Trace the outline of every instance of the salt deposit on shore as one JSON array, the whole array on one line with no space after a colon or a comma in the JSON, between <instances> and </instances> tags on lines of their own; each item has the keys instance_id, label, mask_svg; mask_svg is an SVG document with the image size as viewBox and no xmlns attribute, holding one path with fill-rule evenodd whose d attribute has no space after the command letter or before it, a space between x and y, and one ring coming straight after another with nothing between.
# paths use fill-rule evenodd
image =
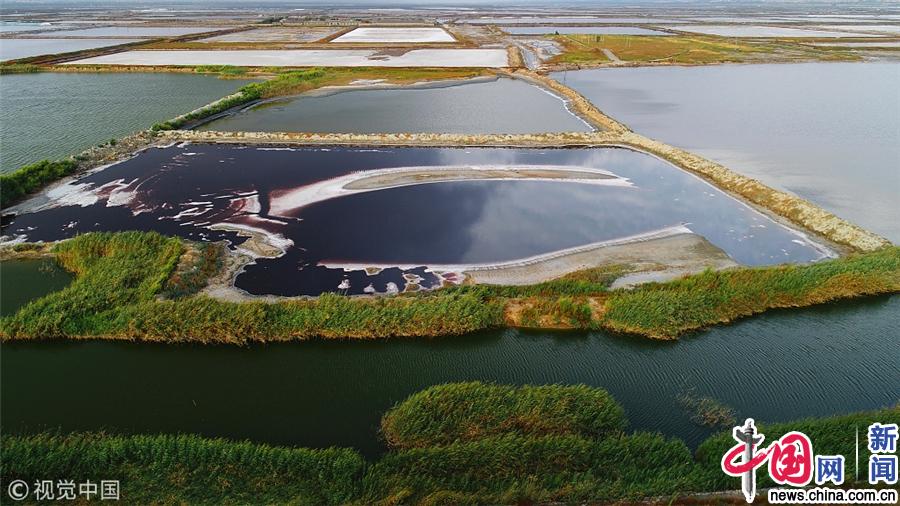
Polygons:
<instances>
[{"instance_id":1,"label":"salt deposit on shore","mask_svg":"<svg viewBox=\"0 0 900 506\"><path fill-rule=\"evenodd\" d=\"M721 250L683 225L678 225L640 234L574 247L525 258L490 264L429 265L428 271L443 275L450 273L464 274L469 281L478 284L513 285L529 285L555 279L577 271L611 265L625 265L628 272L616 283L624 285L668 279L690 273L700 272L707 268L720 269L733 267L738 265ZM330 268L341 268L347 271L396 267L406 270L415 266L337 263L326 262L320 265Z\"/></svg>"},{"instance_id":2,"label":"salt deposit on shore","mask_svg":"<svg viewBox=\"0 0 900 506\"><path fill-rule=\"evenodd\" d=\"M162 66L177 65L227 65L253 67L282 66L298 67L317 66L344 67L487 67L499 68L507 66L507 51L503 49L416 49L395 55L385 54L373 49L327 50L179 50L175 51L155 50L129 51L78 60L65 64Z\"/></svg>"},{"instance_id":3,"label":"salt deposit on shore","mask_svg":"<svg viewBox=\"0 0 900 506\"><path fill-rule=\"evenodd\" d=\"M524 179L549 182L573 182L586 184L629 187L633 185L627 180L607 171L586 167L524 166L457 166L403 167L357 172L282 192L272 192L270 206L270 214L277 216L289 216L293 210L318 202L357 193L431 183L472 180L505 180Z\"/></svg>"},{"instance_id":4,"label":"salt deposit on shore","mask_svg":"<svg viewBox=\"0 0 900 506\"><path fill-rule=\"evenodd\" d=\"M455 42L454 38L447 32L441 28L431 27L359 27L330 41L338 43L428 43Z\"/></svg>"}]
</instances>

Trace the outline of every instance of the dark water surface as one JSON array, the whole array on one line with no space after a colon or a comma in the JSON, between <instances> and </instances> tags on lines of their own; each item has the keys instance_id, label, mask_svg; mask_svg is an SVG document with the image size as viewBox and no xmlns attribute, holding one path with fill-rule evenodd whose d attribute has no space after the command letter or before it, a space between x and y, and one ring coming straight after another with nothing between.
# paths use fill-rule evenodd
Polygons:
<instances>
[{"instance_id":1,"label":"dark water surface","mask_svg":"<svg viewBox=\"0 0 900 506\"><path fill-rule=\"evenodd\" d=\"M827 63L636 68L588 70L554 74L555 78L578 90L602 110L628 125L637 132L691 150L775 187L791 191L840 216L900 243L900 70L900 62L867 62L863 63Z\"/></svg>"},{"instance_id":2,"label":"dark water surface","mask_svg":"<svg viewBox=\"0 0 900 506\"><path fill-rule=\"evenodd\" d=\"M9 316L31 301L67 286L74 277L62 268L54 261L47 259L29 259L27 260L7 260L0 262L0 316Z\"/></svg>"},{"instance_id":3,"label":"dark water surface","mask_svg":"<svg viewBox=\"0 0 900 506\"><path fill-rule=\"evenodd\" d=\"M3 344L0 362L2 430L12 433L58 427L65 431L102 429L139 433L190 433L312 447L352 446L372 457L383 450L376 431L383 412L412 393L435 384L453 381L478 380L515 384L583 383L606 388L625 407L632 429L656 431L684 438L693 447L711 431L693 424L676 397L687 392L714 398L734 408L738 417L751 416L764 421L783 421L810 416L823 416L891 405L900 400L900 355L897 351L897 324L900 313L900 297L892 296L791 311L777 311L670 343L596 333L557 333L502 331L436 339L425 338L366 341L313 341L244 347L163 345L110 342L40 342Z\"/></svg>"},{"instance_id":4,"label":"dark water surface","mask_svg":"<svg viewBox=\"0 0 900 506\"><path fill-rule=\"evenodd\" d=\"M75 154L94 145L148 128L153 124L190 111L231 93L250 81L220 79L214 76L168 73L155 74L151 73L49 73L0 75L0 172L8 172L26 164L45 159L56 159ZM70 39L65 44L80 42ZM117 44L128 41L108 41Z\"/></svg>"},{"instance_id":5,"label":"dark water surface","mask_svg":"<svg viewBox=\"0 0 900 506\"><path fill-rule=\"evenodd\" d=\"M563 100L523 81L510 79L447 86L434 86L418 89L353 90L322 96L303 96L268 102L202 126L200 130L239 131L368 133L425 132L470 134L489 133L522 133L591 131L589 126L567 110Z\"/></svg>"},{"instance_id":6,"label":"dark water surface","mask_svg":"<svg viewBox=\"0 0 900 506\"><path fill-rule=\"evenodd\" d=\"M403 288L402 272L398 269L371 276L361 269L348 273L321 264L374 264L401 266L484 263L505 261L647 232L684 223L741 263L755 265L816 260L823 254L802 236L731 198L710 185L654 157L623 149L493 149L427 148L370 149L335 148L307 149L238 147L219 145L187 145L151 149L129 160L82 178L65 192L54 193L52 202L70 204L16 217L2 232L45 242L91 231L148 230L200 240L230 240L236 245L244 241L236 232L218 229L218 225L249 227L291 246L281 258L259 260L238 277L237 286L255 294L308 295L337 290L345 279L352 285L348 293L362 293L369 283L378 291L386 291L389 281ZM607 170L629 180L632 186L609 186L571 182L522 181L462 181L414 185L352 194L297 207L291 197L308 185L358 171L398 167L514 165L568 166ZM424 287L437 282L433 276L425 276ZM420 268L412 274L427 274Z\"/></svg>"}]
</instances>

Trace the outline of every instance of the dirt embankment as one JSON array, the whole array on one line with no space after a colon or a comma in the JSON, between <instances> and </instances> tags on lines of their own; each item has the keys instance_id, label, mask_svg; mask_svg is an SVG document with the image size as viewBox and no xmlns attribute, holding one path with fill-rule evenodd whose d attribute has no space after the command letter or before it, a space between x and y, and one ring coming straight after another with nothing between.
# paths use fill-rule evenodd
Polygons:
<instances>
[{"instance_id":1,"label":"dirt embankment","mask_svg":"<svg viewBox=\"0 0 900 506\"><path fill-rule=\"evenodd\" d=\"M238 132L174 130L159 132L160 138L168 142L186 141L199 142L246 144L323 145L367 146L372 145L405 147L440 146L492 146L515 147L548 147L589 146L605 143L615 143L620 140L618 136L602 133L598 134L585 132L526 134L456 134L434 133L385 133L363 134L287 132Z\"/></svg>"},{"instance_id":2,"label":"dirt embankment","mask_svg":"<svg viewBox=\"0 0 900 506\"><path fill-rule=\"evenodd\" d=\"M684 150L653 140L631 132L623 132L621 136L623 145L653 154L700 176L721 188L823 237L835 243L847 246L859 251L871 251L890 245L890 241L837 216L798 196L774 189L756 180L733 171L721 165Z\"/></svg>"}]
</instances>

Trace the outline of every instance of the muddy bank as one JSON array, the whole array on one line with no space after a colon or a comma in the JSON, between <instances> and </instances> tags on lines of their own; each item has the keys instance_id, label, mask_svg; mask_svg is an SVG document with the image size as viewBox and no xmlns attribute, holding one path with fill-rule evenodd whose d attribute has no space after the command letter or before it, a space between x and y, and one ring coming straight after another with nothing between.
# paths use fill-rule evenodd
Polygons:
<instances>
[{"instance_id":1,"label":"muddy bank","mask_svg":"<svg viewBox=\"0 0 900 506\"><path fill-rule=\"evenodd\" d=\"M686 274L697 273L709 268L717 270L740 266L723 251L685 226L677 226L610 240L598 242L515 260L485 264L429 265L429 270L443 274L453 273L467 283L512 286L520 286L536 284L556 279L580 271L605 267L620 267L623 275L615 282L614 287L631 286L646 282L672 279ZM342 268L346 270L368 270L375 271L396 266L388 265L325 262L320 264L330 268ZM412 266L399 266L405 269Z\"/></svg>"},{"instance_id":2,"label":"muddy bank","mask_svg":"<svg viewBox=\"0 0 900 506\"><path fill-rule=\"evenodd\" d=\"M709 268L717 270L739 266L720 249L712 245L706 239L688 231L668 235L628 238L606 244L592 245L530 263L463 271L475 284L522 285L534 284L558 278L579 271L607 266L625 265L627 273L614 282L613 287L632 286L645 282L669 280L687 274L697 273Z\"/></svg>"}]
</instances>

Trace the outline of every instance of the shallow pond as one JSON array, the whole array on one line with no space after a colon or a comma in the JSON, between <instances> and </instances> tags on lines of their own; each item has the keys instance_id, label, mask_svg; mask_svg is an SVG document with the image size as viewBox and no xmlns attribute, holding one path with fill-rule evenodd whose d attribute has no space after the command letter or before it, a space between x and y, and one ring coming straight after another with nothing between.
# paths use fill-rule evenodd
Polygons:
<instances>
[{"instance_id":1,"label":"shallow pond","mask_svg":"<svg viewBox=\"0 0 900 506\"><path fill-rule=\"evenodd\" d=\"M504 27L503 31L515 35L524 34L524 35L565 34L599 34L664 36L672 34L665 32L636 27L617 26L598 26L594 27L588 26L516 26L514 27Z\"/></svg>"},{"instance_id":2,"label":"shallow pond","mask_svg":"<svg viewBox=\"0 0 900 506\"><path fill-rule=\"evenodd\" d=\"M5 33L29 31L41 31L60 28L64 25L51 25L50 23L32 22L0 21L0 33Z\"/></svg>"},{"instance_id":3,"label":"shallow pond","mask_svg":"<svg viewBox=\"0 0 900 506\"><path fill-rule=\"evenodd\" d=\"M563 100L523 81L508 79L449 86L435 85L416 88L345 91L324 96L304 96L268 102L202 126L201 130L365 133L382 132L493 133L528 133L574 131L589 131L590 127L567 110Z\"/></svg>"},{"instance_id":4,"label":"shallow pond","mask_svg":"<svg viewBox=\"0 0 900 506\"><path fill-rule=\"evenodd\" d=\"M235 227L264 234L287 251L282 257L259 260L237 278L237 286L254 294L309 295L341 290L347 293L382 292L405 288L404 273L425 278L420 286L431 287L440 280L423 268L441 265L490 264L657 231L684 224L741 263L755 265L818 260L825 253L806 237L771 220L696 177L654 157L620 148L568 149L410 148L359 149L351 148L271 148L192 144L149 150L32 201L44 209L16 217L2 233L37 240L54 240L90 231L140 229L197 239L243 242ZM410 170L507 170L512 167L521 170L575 170L594 179L509 180L505 173L481 179L423 182L420 175L405 182L393 179ZM363 176L388 178L385 184L353 188ZM402 267L367 275L364 266Z\"/></svg>"},{"instance_id":5,"label":"shallow pond","mask_svg":"<svg viewBox=\"0 0 900 506\"><path fill-rule=\"evenodd\" d=\"M0 316L9 316L31 301L63 288L73 279L72 275L60 267L56 262L49 259L29 259L25 260L7 260L0 262Z\"/></svg>"},{"instance_id":6,"label":"shallow pond","mask_svg":"<svg viewBox=\"0 0 900 506\"><path fill-rule=\"evenodd\" d=\"M731 37L787 37L791 38L816 37L865 37L869 35L852 34L844 32L769 26L703 25L678 25L664 27L667 28L694 33Z\"/></svg>"},{"instance_id":7,"label":"shallow pond","mask_svg":"<svg viewBox=\"0 0 900 506\"><path fill-rule=\"evenodd\" d=\"M38 73L0 76L0 85L4 91L0 95L0 172L6 172L43 159L59 159L79 152L93 145L148 128L154 123L188 112L233 92L249 80L226 80L211 76L183 74L124 73L120 74L106 73L98 74Z\"/></svg>"},{"instance_id":8,"label":"shallow pond","mask_svg":"<svg viewBox=\"0 0 900 506\"><path fill-rule=\"evenodd\" d=\"M634 17L605 17L583 16L573 16L569 17L486 17L456 20L460 24L466 23L471 24L496 24L500 25L507 24L554 24L561 23L565 24L586 23L660 23L677 22L680 20L654 18Z\"/></svg>"},{"instance_id":9,"label":"shallow pond","mask_svg":"<svg viewBox=\"0 0 900 506\"><path fill-rule=\"evenodd\" d=\"M61 427L65 431L99 429L140 433L188 433L312 447L353 446L372 457L383 451L377 433L381 414L413 392L443 382L477 380L516 384L583 383L608 389L624 407L633 429L656 431L683 438L695 447L711 430L691 423L691 413L678 401L679 395L710 396L734 408L737 418L750 417L769 422L871 409L896 404L900 379L900 355L896 351L896 322L900 311L900 297L893 296L799 310L773 312L675 342L657 342L596 333L542 333L503 331L443 338L364 341L314 341L250 347L161 345L108 342L44 342L3 344L0 362L2 428L8 433Z\"/></svg>"},{"instance_id":10,"label":"shallow pond","mask_svg":"<svg viewBox=\"0 0 900 506\"><path fill-rule=\"evenodd\" d=\"M10 38L0 40L0 61L4 61L36 56L72 52L136 42L142 39L14 39Z\"/></svg>"},{"instance_id":11,"label":"shallow pond","mask_svg":"<svg viewBox=\"0 0 900 506\"><path fill-rule=\"evenodd\" d=\"M900 182L900 63L869 62L865 63L818 63L781 65L731 65L587 70L554 74L555 78L578 90L602 110L642 134L690 150L768 184L795 193L848 220L875 231L895 242L900 242L900 202L897 198Z\"/></svg>"},{"instance_id":12,"label":"shallow pond","mask_svg":"<svg viewBox=\"0 0 900 506\"><path fill-rule=\"evenodd\" d=\"M187 26L179 27L175 26L159 27L137 26L110 26L108 27L84 28L55 32L54 35L63 36L110 37L171 37L226 29L230 27L222 26L217 27L209 26Z\"/></svg>"}]
</instances>

